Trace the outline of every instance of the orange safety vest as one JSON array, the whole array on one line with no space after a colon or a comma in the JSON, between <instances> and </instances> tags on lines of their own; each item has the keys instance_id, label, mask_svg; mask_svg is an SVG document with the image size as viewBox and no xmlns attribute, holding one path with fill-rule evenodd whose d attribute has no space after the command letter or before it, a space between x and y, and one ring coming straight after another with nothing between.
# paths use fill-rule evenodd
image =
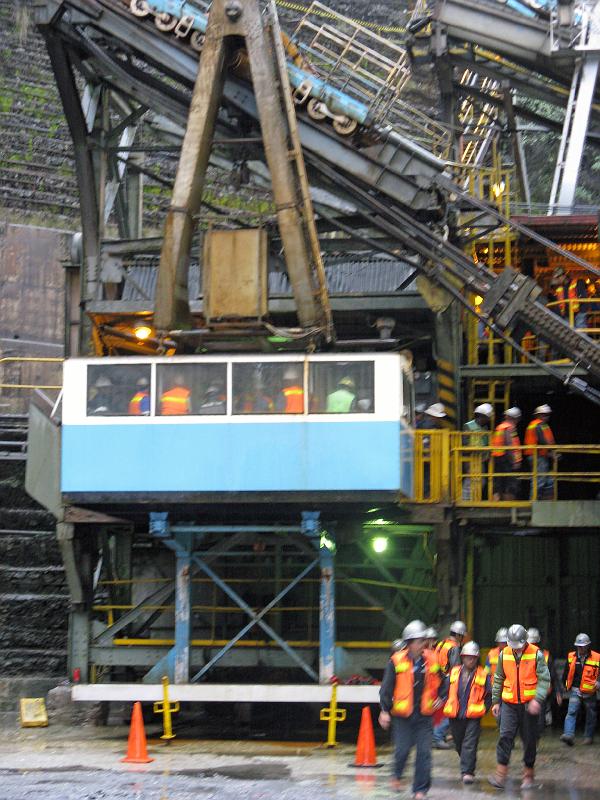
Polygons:
<instances>
[{"instance_id":1,"label":"orange safety vest","mask_svg":"<svg viewBox=\"0 0 600 800\"><path fill-rule=\"evenodd\" d=\"M574 279L569 283L567 295L570 301L577 301L579 298L577 292L577 279ZM580 302L571 302L570 304L573 314L577 313L580 308Z\"/></svg>"},{"instance_id":2,"label":"orange safety vest","mask_svg":"<svg viewBox=\"0 0 600 800\"><path fill-rule=\"evenodd\" d=\"M404 648L390 656L395 668L396 677L391 714L400 717L409 717L413 711L414 685L413 662L408 655L408 649ZM441 682L440 667L434 655L429 650L425 650L422 656L425 662L425 679L421 699L420 710L422 715L431 716L434 712L433 705L438 696L438 692Z\"/></svg>"},{"instance_id":3,"label":"orange safety vest","mask_svg":"<svg viewBox=\"0 0 600 800\"><path fill-rule=\"evenodd\" d=\"M143 400L149 397L148 392L143 391L141 392L137 392L132 398L129 403L128 410L129 415L142 415L141 404Z\"/></svg>"},{"instance_id":4,"label":"orange safety vest","mask_svg":"<svg viewBox=\"0 0 600 800\"><path fill-rule=\"evenodd\" d=\"M589 695L593 694L596 690L596 683L599 679L600 675L600 652L590 651L585 660L582 672L580 687L574 687L580 689L581 693ZM569 669L566 681L566 687L568 691L571 688L575 672L576 662L576 652L573 651L568 654L567 662L568 660Z\"/></svg>"},{"instance_id":5,"label":"orange safety vest","mask_svg":"<svg viewBox=\"0 0 600 800\"><path fill-rule=\"evenodd\" d=\"M528 425L526 430L524 443L528 446L543 444L554 445L555 441L551 429L547 423L538 418L534 418ZM539 456L547 456L550 451L546 448L537 451ZM535 450L531 449L524 449L524 455L533 456Z\"/></svg>"},{"instance_id":6,"label":"orange safety vest","mask_svg":"<svg viewBox=\"0 0 600 800\"><path fill-rule=\"evenodd\" d=\"M497 667L500 649L499 647L495 647L490 649L488 653L489 669L489 674L493 680Z\"/></svg>"},{"instance_id":7,"label":"orange safety vest","mask_svg":"<svg viewBox=\"0 0 600 800\"><path fill-rule=\"evenodd\" d=\"M471 685L466 712L466 717L470 719L483 717L485 713L485 687L487 675L486 671L482 666L477 666ZM459 700L458 693L460 681L460 676L463 666L454 666L450 672L450 681L448 698L443 710L444 715L451 718L457 718L459 711Z\"/></svg>"},{"instance_id":8,"label":"orange safety vest","mask_svg":"<svg viewBox=\"0 0 600 800\"><path fill-rule=\"evenodd\" d=\"M161 397L161 415L185 415L190 413L190 398L191 394L190 390L185 387L176 386L163 393Z\"/></svg>"},{"instance_id":9,"label":"orange safety vest","mask_svg":"<svg viewBox=\"0 0 600 800\"><path fill-rule=\"evenodd\" d=\"M447 638L438 644L436 648L437 659L441 669L444 674L448 673L448 666L449 652L452 648L457 646L458 644L453 638Z\"/></svg>"},{"instance_id":10,"label":"orange safety vest","mask_svg":"<svg viewBox=\"0 0 600 800\"><path fill-rule=\"evenodd\" d=\"M557 299L558 303L559 314L564 317L566 314L566 304L565 300L566 298L566 294L564 285L561 285L555 288L554 292Z\"/></svg>"},{"instance_id":11,"label":"orange safety vest","mask_svg":"<svg viewBox=\"0 0 600 800\"><path fill-rule=\"evenodd\" d=\"M492 435L491 445L493 446L492 457L502 457L507 453L506 448L511 446L520 447L520 440L517 431L509 422L505 421L499 424ZM522 455L520 450L511 450L509 453L513 460L513 464L517 467L521 465L522 459Z\"/></svg>"},{"instance_id":12,"label":"orange safety vest","mask_svg":"<svg viewBox=\"0 0 600 800\"><path fill-rule=\"evenodd\" d=\"M285 404L284 413L289 414L299 414L304 412L304 389L300 386L291 386L283 388L282 392L285 398Z\"/></svg>"},{"instance_id":13,"label":"orange safety vest","mask_svg":"<svg viewBox=\"0 0 600 800\"><path fill-rule=\"evenodd\" d=\"M537 690L537 657L538 649L535 645L527 644L522 653L518 664L511 648L507 646L502 651L503 668L505 676L502 693L502 701L512 704L526 703L535 698Z\"/></svg>"}]
</instances>

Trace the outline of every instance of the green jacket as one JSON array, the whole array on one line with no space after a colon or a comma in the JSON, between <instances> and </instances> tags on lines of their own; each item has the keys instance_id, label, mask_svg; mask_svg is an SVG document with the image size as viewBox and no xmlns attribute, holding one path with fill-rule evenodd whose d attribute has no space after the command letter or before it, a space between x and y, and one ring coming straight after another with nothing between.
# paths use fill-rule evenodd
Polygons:
<instances>
[{"instance_id":1,"label":"green jacket","mask_svg":"<svg viewBox=\"0 0 600 800\"><path fill-rule=\"evenodd\" d=\"M464 430L470 432L478 434L480 433L487 435L464 437L464 444L467 446L488 446L490 441L489 429L481 427L474 419L465 423ZM486 457L490 454L486 453L484 454Z\"/></svg>"},{"instance_id":2,"label":"green jacket","mask_svg":"<svg viewBox=\"0 0 600 800\"><path fill-rule=\"evenodd\" d=\"M544 657L543 650L539 649L536 656L536 666L537 682L535 699L540 703L544 702L547 696L551 681L550 673ZM492 692L492 705L500 703L505 676L501 651L499 655L497 667L494 677Z\"/></svg>"},{"instance_id":3,"label":"green jacket","mask_svg":"<svg viewBox=\"0 0 600 800\"><path fill-rule=\"evenodd\" d=\"M340 388L328 395L326 409L327 413L348 413L354 410L356 399L354 393L340 386Z\"/></svg>"}]
</instances>

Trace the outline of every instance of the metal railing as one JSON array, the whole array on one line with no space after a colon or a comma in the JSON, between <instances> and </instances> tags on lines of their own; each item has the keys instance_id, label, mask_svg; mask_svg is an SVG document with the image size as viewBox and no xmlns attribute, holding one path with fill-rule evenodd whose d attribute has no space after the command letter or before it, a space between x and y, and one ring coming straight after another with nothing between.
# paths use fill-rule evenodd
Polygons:
<instances>
[{"instance_id":1,"label":"metal railing","mask_svg":"<svg viewBox=\"0 0 600 800\"><path fill-rule=\"evenodd\" d=\"M44 363L62 363L65 359L58 357L26 357L6 356L0 358L0 370L6 364L18 363L21 364ZM32 383L0 383L0 390L5 389L10 389L31 390L35 389L50 390L59 390L63 387L60 385L52 385Z\"/></svg>"},{"instance_id":2,"label":"metal railing","mask_svg":"<svg viewBox=\"0 0 600 800\"><path fill-rule=\"evenodd\" d=\"M569 499L581 499L595 495L596 484L600 484L600 444L566 444L507 447L504 451L519 465L509 471L505 461L495 458L490 443L491 432L484 433L440 430L417 430L415 434L414 466L415 476L414 501L418 503L436 503L445 502L459 506L472 506L528 507L532 502L559 499L561 486L578 484L580 491L568 491Z\"/></svg>"}]
</instances>

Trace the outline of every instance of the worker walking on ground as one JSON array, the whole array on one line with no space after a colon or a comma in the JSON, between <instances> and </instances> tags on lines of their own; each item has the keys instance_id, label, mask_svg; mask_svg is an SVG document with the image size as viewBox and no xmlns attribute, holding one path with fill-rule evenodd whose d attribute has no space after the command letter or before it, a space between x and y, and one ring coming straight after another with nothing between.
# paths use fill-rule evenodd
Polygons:
<instances>
[{"instance_id":1,"label":"worker walking on ground","mask_svg":"<svg viewBox=\"0 0 600 800\"><path fill-rule=\"evenodd\" d=\"M433 713L446 702L446 683L442 678L440 668L434 654L426 648L426 626L420 620L414 620L404 628L402 636L405 646L400 650L393 653L385 669L380 691L381 710L378 724L387 731L391 724L395 758L394 773L396 781L401 781L407 759L412 747L416 745L416 753L413 783L414 800L424 800L431 784L431 746Z\"/></svg>"},{"instance_id":2,"label":"worker walking on ground","mask_svg":"<svg viewBox=\"0 0 600 800\"><path fill-rule=\"evenodd\" d=\"M537 751L537 719L550 684L550 674L542 652L534 645L527 643L527 632L522 625L516 624L509 627L507 635L507 646L500 652L492 689L492 712L496 718L500 712L500 700L502 704L499 739L496 750L497 763L495 772L488 780L496 788L503 789L506 782L510 758L516 736L519 731L523 745L524 770L521 785L522 789L534 789L534 769Z\"/></svg>"},{"instance_id":3,"label":"worker walking on ground","mask_svg":"<svg viewBox=\"0 0 600 800\"><path fill-rule=\"evenodd\" d=\"M448 719L456 751L459 755L462 780L463 784L470 784L474 782L478 744L480 736L481 719L491 706L491 683L487 670L479 665L480 648L476 642L468 642L462 648L460 655L462 664L450 669L448 696L443 712Z\"/></svg>"},{"instance_id":4,"label":"worker walking on ground","mask_svg":"<svg viewBox=\"0 0 600 800\"><path fill-rule=\"evenodd\" d=\"M569 652L563 675L563 684L570 693L568 709L564 724L564 731L560 738L565 744L572 746L574 742L577 716L581 705L585 710L585 726L583 744L592 745L597 719L597 701L596 694L600 689L600 652L592 651L590 637L585 633L579 633L574 640L575 651Z\"/></svg>"},{"instance_id":5,"label":"worker walking on ground","mask_svg":"<svg viewBox=\"0 0 600 800\"><path fill-rule=\"evenodd\" d=\"M453 622L450 628L449 636L439 643L436 649L437 657L443 675L447 676L450 672L451 668L461 664L460 655L460 651L467 632L466 626L464 622L458 620ZM443 750L451 749L451 745L446 742L446 736L449 730L449 722L447 717L445 717L439 724L435 726L433 734L433 748Z\"/></svg>"},{"instance_id":6,"label":"worker walking on ground","mask_svg":"<svg viewBox=\"0 0 600 800\"><path fill-rule=\"evenodd\" d=\"M504 421L497 426L492 436L492 451L494 476L494 500L513 500L517 498L518 482L516 475L520 468L522 461L519 436L517 430L517 425L522 416L519 408L513 407L504 412Z\"/></svg>"},{"instance_id":7,"label":"worker walking on ground","mask_svg":"<svg viewBox=\"0 0 600 800\"><path fill-rule=\"evenodd\" d=\"M463 466L464 474L470 476L463 479L462 492L463 499L478 501L485 498L487 481L485 474L488 468L490 453L484 450L476 451L467 450L467 459L463 459ZM463 429L471 435L463 436L463 442L466 447L484 448L489 446L490 438L489 434L493 412L493 406L489 403L484 403L474 408L474 418L466 422Z\"/></svg>"},{"instance_id":8,"label":"worker walking on ground","mask_svg":"<svg viewBox=\"0 0 600 800\"><path fill-rule=\"evenodd\" d=\"M326 413L350 413L356 411L356 388L354 380L346 375L338 381L337 388L327 396Z\"/></svg>"},{"instance_id":9,"label":"worker walking on ground","mask_svg":"<svg viewBox=\"0 0 600 800\"><path fill-rule=\"evenodd\" d=\"M557 702L561 702L562 698L559 685L555 672L554 661L548 649L543 648L541 642L541 635L539 629L534 627L530 627L527 632L527 640L529 644L536 645L543 653L550 675L550 685L548 689L547 695L542 705L542 709L538 719L538 739L542 734L545 727L552 724L552 715L550 701L553 691L555 691Z\"/></svg>"},{"instance_id":10,"label":"worker walking on ground","mask_svg":"<svg viewBox=\"0 0 600 800\"><path fill-rule=\"evenodd\" d=\"M525 448L524 452L527 458L528 471L532 472L532 486L531 495L534 499L534 480L537 485L537 500L549 500L553 499L554 482L551 476L551 459L555 458L555 452L551 449L556 443L551 429L548 423L552 410L549 405L545 404L537 407L534 411L534 415L526 430L525 437ZM540 449L533 449L540 445Z\"/></svg>"}]
</instances>

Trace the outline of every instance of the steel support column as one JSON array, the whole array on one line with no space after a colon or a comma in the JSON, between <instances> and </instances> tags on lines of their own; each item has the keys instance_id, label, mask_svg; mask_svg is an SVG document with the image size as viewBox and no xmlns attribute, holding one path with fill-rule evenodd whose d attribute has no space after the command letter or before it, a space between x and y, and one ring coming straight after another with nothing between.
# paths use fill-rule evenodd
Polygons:
<instances>
[{"instance_id":1,"label":"steel support column","mask_svg":"<svg viewBox=\"0 0 600 800\"><path fill-rule=\"evenodd\" d=\"M318 548L321 575L320 588L319 619L320 624L319 633L319 684L330 684L335 672L335 649L336 633L334 560L335 552L335 544L331 536L321 531L320 520L320 513L304 511L302 515L302 528L305 535L310 538L314 546Z\"/></svg>"}]
</instances>

